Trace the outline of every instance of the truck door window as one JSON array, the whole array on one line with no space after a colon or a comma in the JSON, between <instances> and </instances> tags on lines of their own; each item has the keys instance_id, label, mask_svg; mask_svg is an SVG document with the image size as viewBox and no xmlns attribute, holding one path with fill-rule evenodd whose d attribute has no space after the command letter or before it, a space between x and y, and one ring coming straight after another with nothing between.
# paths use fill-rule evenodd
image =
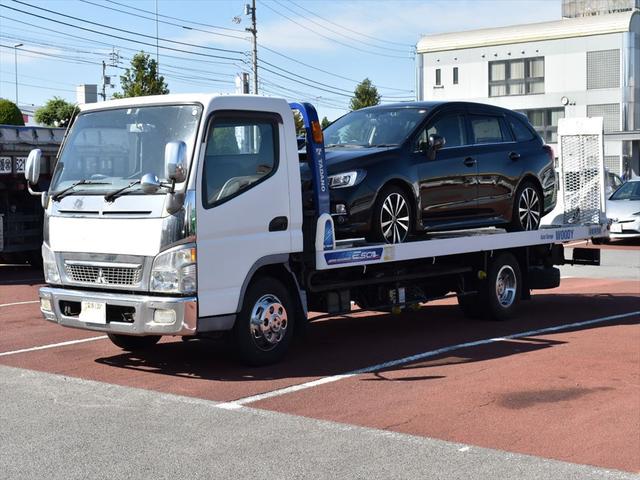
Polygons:
<instances>
[{"instance_id":1,"label":"truck door window","mask_svg":"<svg viewBox=\"0 0 640 480\"><path fill-rule=\"evenodd\" d=\"M277 124L266 120L254 121L244 118L215 120L208 134L205 154L203 176L203 203L206 208L211 208L240 194L268 178L277 169L278 147L278 129Z\"/></svg>"}]
</instances>

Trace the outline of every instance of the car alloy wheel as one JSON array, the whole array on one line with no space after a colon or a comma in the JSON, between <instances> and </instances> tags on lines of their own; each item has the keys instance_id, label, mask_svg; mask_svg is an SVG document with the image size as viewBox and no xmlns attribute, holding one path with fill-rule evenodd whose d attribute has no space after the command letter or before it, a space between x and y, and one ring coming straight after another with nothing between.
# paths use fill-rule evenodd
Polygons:
<instances>
[{"instance_id":1,"label":"car alloy wheel","mask_svg":"<svg viewBox=\"0 0 640 480\"><path fill-rule=\"evenodd\" d=\"M410 211L409 206L403 196L398 193L394 192L388 195L384 200L382 204L382 208L380 214L380 229L386 243L401 243L408 237L410 222Z\"/></svg>"},{"instance_id":2,"label":"car alloy wheel","mask_svg":"<svg viewBox=\"0 0 640 480\"><path fill-rule=\"evenodd\" d=\"M518 217L523 230L537 230L540 223L541 210L540 205L540 198L538 193L535 188L528 186L521 191L518 203Z\"/></svg>"}]
</instances>

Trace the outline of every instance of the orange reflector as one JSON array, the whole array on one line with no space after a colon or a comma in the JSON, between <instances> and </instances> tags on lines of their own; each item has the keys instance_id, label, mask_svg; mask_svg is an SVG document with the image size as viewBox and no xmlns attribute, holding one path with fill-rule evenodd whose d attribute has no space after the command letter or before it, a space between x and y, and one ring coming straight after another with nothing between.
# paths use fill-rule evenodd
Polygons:
<instances>
[{"instance_id":1,"label":"orange reflector","mask_svg":"<svg viewBox=\"0 0 640 480\"><path fill-rule=\"evenodd\" d=\"M323 134L322 129L318 121L312 121L311 124L311 128L314 142L318 143L322 143L323 141Z\"/></svg>"},{"instance_id":2,"label":"orange reflector","mask_svg":"<svg viewBox=\"0 0 640 480\"><path fill-rule=\"evenodd\" d=\"M192 263L196 263L197 256L196 252L196 248L192 248L190 249L191 257L191 261Z\"/></svg>"}]
</instances>

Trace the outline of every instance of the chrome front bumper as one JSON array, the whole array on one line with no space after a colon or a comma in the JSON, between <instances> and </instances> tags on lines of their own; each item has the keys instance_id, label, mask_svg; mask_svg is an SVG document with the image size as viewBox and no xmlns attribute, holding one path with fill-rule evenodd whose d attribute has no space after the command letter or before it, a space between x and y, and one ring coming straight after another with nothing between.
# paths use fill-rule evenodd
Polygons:
<instances>
[{"instance_id":1,"label":"chrome front bumper","mask_svg":"<svg viewBox=\"0 0 640 480\"><path fill-rule=\"evenodd\" d=\"M187 336L196 334L197 324L197 297L168 297L97 292L50 287L42 287L39 291L41 311L45 319L68 327L130 335L174 335ZM107 304L107 314L106 323L91 323L80 320L79 312L82 301L98 302ZM175 320L171 323L161 323L154 321L154 315L157 310L175 311ZM48 299L52 310L42 309ZM123 310L127 312L127 321L122 314ZM118 314L109 314L110 309Z\"/></svg>"}]
</instances>

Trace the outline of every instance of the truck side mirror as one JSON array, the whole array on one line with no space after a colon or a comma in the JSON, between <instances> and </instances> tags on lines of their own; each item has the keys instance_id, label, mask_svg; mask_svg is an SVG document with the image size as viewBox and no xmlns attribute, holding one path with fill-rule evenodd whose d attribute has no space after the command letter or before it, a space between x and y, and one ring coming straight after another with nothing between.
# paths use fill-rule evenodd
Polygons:
<instances>
[{"instance_id":1,"label":"truck side mirror","mask_svg":"<svg viewBox=\"0 0 640 480\"><path fill-rule=\"evenodd\" d=\"M187 148L185 142L181 141L174 141L172 142L168 142L165 147L165 174L167 179L175 182L176 183L180 183L186 180L186 164Z\"/></svg>"},{"instance_id":2,"label":"truck side mirror","mask_svg":"<svg viewBox=\"0 0 640 480\"><path fill-rule=\"evenodd\" d=\"M38 182L40 174L40 164L42 155L42 151L39 149L32 149L29 154L26 163L25 170L24 174L26 179L30 184L34 185Z\"/></svg>"},{"instance_id":3,"label":"truck side mirror","mask_svg":"<svg viewBox=\"0 0 640 480\"><path fill-rule=\"evenodd\" d=\"M142 191L146 194L154 194L159 190L162 185L160 181L157 176L151 173L147 173L142 176L140 183Z\"/></svg>"},{"instance_id":4,"label":"truck side mirror","mask_svg":"<svg viewBox=\"0 0 640 480\"><path fill-rule=\"evenodd\" d=\"M428 147L429 145L428 152L428 156L430 160L434 160L436 156L436 153L439 149L443 148L446 143L446 139L439 135L433 134L429 136Z\"/></svg>"}]
</instances>

